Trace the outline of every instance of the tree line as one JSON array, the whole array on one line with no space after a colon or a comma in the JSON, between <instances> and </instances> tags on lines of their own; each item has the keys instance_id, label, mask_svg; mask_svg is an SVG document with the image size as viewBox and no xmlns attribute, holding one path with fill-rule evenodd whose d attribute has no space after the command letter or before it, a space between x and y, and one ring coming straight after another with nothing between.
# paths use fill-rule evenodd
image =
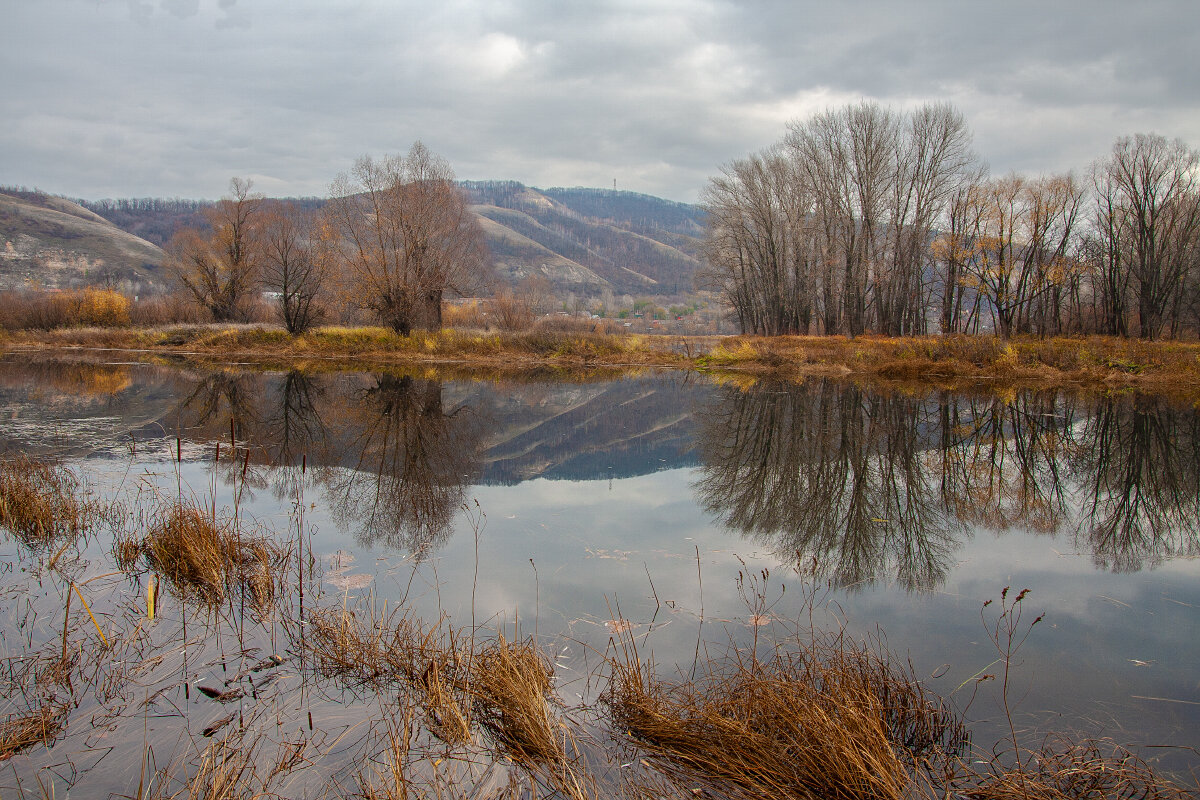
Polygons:
<instances>
[{"instance_id":1,"label":"tree line","mask_svg":"<svg viewBox=\"0 0 1200 800\"><path fill-rule=\"evenodd\" d=\"M1200 155L1183 142L1149 133L1121 138L1080 177L1071 172L1039 176L991 176L971 147L972 135L961 113L948 103L928 104L904 113L864 101L791 122L785 136L771 147L727 164L703 191L702 203L708 214L702 286L721 292L743 331L766 335L824 333L901 335L993 331L1001 335L1099 333L1155 339L1200 330Z\"/></svg>"},{"instance_id":2,"label":"tree line","mask_svg":"<svg viewBox=\"0 0 1200 800\"><path fill-rule=\"evenodd\" d=\"M469 293L486 279L489 262L482 229L456 183L449 164L417 141L405 156L359 159L350 174L339 176L326 203L269 200L253 192L250 181L233 178L230 195L203 211L206 226L181 230L168 241L166 267L178 284L218 322L244 319L265 290L276 298L287 331L297 334L318 323L336 302L360 308L379 323L405 335L415 328L440 329L442 296L445 292Z\"/></svg>"}]
</instances>

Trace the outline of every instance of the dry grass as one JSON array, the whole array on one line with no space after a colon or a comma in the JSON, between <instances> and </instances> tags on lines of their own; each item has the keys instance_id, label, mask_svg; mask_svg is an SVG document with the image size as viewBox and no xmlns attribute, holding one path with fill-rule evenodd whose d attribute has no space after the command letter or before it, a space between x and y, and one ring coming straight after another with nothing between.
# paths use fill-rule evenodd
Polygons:
<instances>
[{"instance_id":1,"label":"dry grass","mask_svg":"<svg viewBox=\"0 0 1200 800\"><path fill-rule=\"evenodd\" d=\"M974 800L1195 800L1196 792L1179 786L1158 776L1144 761L1123 748L1096 741L1076 742L1060 740L1051 742L1037 752L1027 765L998 769L973 779L974 785L961 790L961 795Z\"/></svg>"},{"instance_id":2,"label":"dry grass","mask_svg":"<svg viewBox=\"0 0 1200 800\"><path fill-rule=\"evenodd\" d=\"M430 731L450 745L463 744L471 739L469 702L465 694L467 658L457 645L454 634L437 625L427 626L413 619L406 608L375 616L366 611L362 616L346 608L320 608L311 613L306 646L315 657L318 671L328 677L335 677L375 686L402 685L419 694L419 703L425 713L426 724Z\"/></svg>"},{"instance_id":3,"label":"dry grass","mask_svg":"<svg viewBox=\"0 0 1200 800\"><path fill-rule=\"evenodd\" d=\"M327 608L312 613L306 643L321 674L373 685L377 690L384 685L400 686L408 691L401 701L421 710L426 729L447 744L458 748L476 741L477 727L488 734L498 752L569 797L588 797L591 780L568 758L569 731L553 712L553 669L532 638L510 643L501 633L480 645L471 637L414 621L406 610L395 610L386 615ZM390 733L390 757L382 770L360 776L360 792L366 797L392 797L383 786L404 787L391 781L408 751L408 734L401 730ZM381 784L380 777L393 776Z\"/></svg>"},{"instance_id":4,"label":"dry grass","mask_svg":"<svg viewBox=\"0 0 1200 800\"><path fill-rule=\"evenodd\" d=\"M231 519L184 502L166 504L155 513L142 538L118 537L114 544L114 557L122 570L132 570L140 558L149 568L160 575L183 597L196 597L213 607L224 603L234 588L244 591L256 609L263 613L272 606L275 594L274 574L286 564L288 552L268 538L239 531Z\"/></svg>"},{"instance_id":5,"label":"dry grass","mask_svg":"<svg viewBox=\"0 0 1200 800\"><path fill-rule=\"evenodd\" d=\"M527 762L562 763L566 757L563 728L555 719L547 699L552 693L552 668L532 639L510 643L500 634L496 639L488 642L475 656L472 672L471 692L474 699L478 721L515 759Z\"/></svg>"},{"instance_id":6,"label":"dry grass","mask_svg":"<svg viewBox=\"0 0 1200 800\"><path fill-rule=\"evenodd\" d=\"M613 661L611 682L605 699L617 730L626 734L676 786L698 787L723 797L864 798L898 800L911 794L915 786L912 765L949 758L965 744L966 732L941 704L927 697L911 676L892 669L880 658L839 638L828 642L779 645L767 660L739 654L706 663L701 677L671 685L655 677L627 642L622 657Z\"/></svg>"},{"instance_id":7,"label":"dry grass","mask_svg":"<svg viewBox=\"0 0 1200 800\"><path fill-rule=\"evenodd\" d=\"M9 529L18 540L30 547L45 547L60 539L79 536L92 525L102 510L99 504L80 497L80 480L70 469L23 455L0 462L0 526Z\"/></svg>"},{"instance_id":8,"label":"dry grass","mask_svg":"<svg viewBox=\"0 0 1200 800\"><path fill-rule=\"evenodd\" d=\"M184 354L194 361L233 354L271 361L353 359L385 364L468 364L483 368L579 368L643 366L730 370L779 376L838 375L888 383L919 383L953 388L984 381L993 385L1038 387L1068 383L1105 389L1124 387L1191 398L1200 395L1200 345L1180 342L1149 342L1108 337L1014 338L1008 341L988 336L859 337L852 340L839 336L733 337L612 335L605 322L553 316L539 321L530 330L510 332L452 329L401 336L380 327L325 327L294 337L281 328L259 325L178 327L166 330L60 329L46 333L21 333L0 341L4 348L112 347Z\"/></svg>"},{"instance_id":9,"label":"dry grass","mask_svg":"<svg viewBox=\"0 0 1200 800\"><path fill-rule=\"evenodd\" d=\"M48 748L67 723L68 708L64 705L53 705L47 704L35 712L27 715L10 717L0 725L0 761L6 760L16 754L30 747L40 743Z\"/></svg>"}]
</instances>

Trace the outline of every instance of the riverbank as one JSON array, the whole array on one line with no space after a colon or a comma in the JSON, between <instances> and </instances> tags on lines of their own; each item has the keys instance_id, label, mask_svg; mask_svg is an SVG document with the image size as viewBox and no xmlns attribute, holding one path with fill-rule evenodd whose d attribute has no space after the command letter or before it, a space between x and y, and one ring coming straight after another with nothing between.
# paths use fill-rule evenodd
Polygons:
<instances>
[{"instance_id":1,"label":"riverbank","mask_svg":"<svg viewBox=\"0 0 1200 800\"><path fill-rule=\"evenodd\" d=\"M128 351L139 358L166 356L201 363L235 359L280 364L321 364L327 367L377 365L450 365L496 371L549 369L572 371L583 369L644 367L691 369L790 379L829 376L872 382L962 387L976 382L1009 387L1075 386L1108 391L1126 389L1200 400L1200 343L1152 342L1103 337L1000 340L994 337L840 337L664 336L541 332L507 333L452 329L402 336L381 328L326 327L297 337L270 326L178 326L152 329L112 328L79 328L2 334L0 349L10 352L102 350Z\"/></svg>"}]
</instances>

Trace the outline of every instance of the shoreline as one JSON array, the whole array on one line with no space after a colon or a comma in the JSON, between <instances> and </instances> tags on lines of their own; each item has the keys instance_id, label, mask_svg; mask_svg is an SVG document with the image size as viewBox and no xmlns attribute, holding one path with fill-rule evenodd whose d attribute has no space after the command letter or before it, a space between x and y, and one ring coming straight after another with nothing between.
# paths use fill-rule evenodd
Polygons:
<instances>
[{"instance_id":1,"label":"shoreline","mask_svg":"<svg viewBox=\"0 0 1200 800\"><path fill-rule=\"evenodd\" d=\"M124 328L80 328L0 333L0 353L41 353L118 352L149 360L162 357L202 365L237 358L269 367L312 369L382 367L433 367L503 373L603 373L647 369L675 369L741 375L744 379L801 380L812 377L833 378L887 387L922 386L950 389L1033 389L1067 387L1095 391L1132 391L1200 402L1200 344L1171 341L1150 342L1103 337L1015 338L1007 341L988 336L859 337L852 340L842 336L691 336L538 332L513 333L452 329L401 336L380 328L324 327L294 338L278 327L192 325L146 329Z\"/></svg>"}]
</instances>

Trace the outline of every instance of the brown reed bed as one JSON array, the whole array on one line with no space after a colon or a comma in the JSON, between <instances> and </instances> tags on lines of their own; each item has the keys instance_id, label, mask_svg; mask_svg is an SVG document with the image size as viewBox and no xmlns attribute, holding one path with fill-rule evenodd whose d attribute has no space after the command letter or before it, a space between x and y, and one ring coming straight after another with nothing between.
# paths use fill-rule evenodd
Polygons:
<instances>
[{"instance_id":1,"label":"brown reed bed","mask_svg":"<svg viewBox=\"0 0 1200 800\"><path fill-rule=\"evenodd\" d=\"M0 725L0 761L6 760L20 752L40 743L48 748L67 724L68 706L48 703L32 713L23 715L13 715Z\"/></svg>"},{"instance_id":2,"label":"brown reed bed","mask_svg":"<svg viewBox=\"0 0 1200 800\"><path fill-rule=\"evenodd\" d=\"M92 328L13 333L0 346L10 350L113 348L138 351L138 357L153 359L158 354L173 354L198 363L233 354L275 364L335 361L378 364L457 364L489 369L581 369L631 367L663 367L771 374L777 376L851 376L859 380L958 387L979 382L1030 387L1068 383L1104 390L1123 388L1189 398L1200 396L1200 344L1174 341L1143 341L1101 336L1049 337L1016 337L1006 340L987 335L886 337L880 336L684 336L554 330L542 326L523 332L489 332L451 328L402 336L377 327L324 327L295 337L271 325L207 325L144 329Z\"/></svg>"},{"instance_id":3,"label":"brown reed bed","mask_svg":"<svg viewBox=\"0 0 1200 800\"><path fill-rule=\"evenodd\" d=\"M893 667L880 657L839 637L803 642L796 640L777 644L766 659L733 651L727 656L704 663L697 678L670 684L656 677L628 639L611 663L612 678L604 699L616 728L672 783L721 796L895 800L912 795L919 785L914 769L952 758L966 743L966 730L941 703L926 695L911 675Z\"/></svg>"},{"instance_id":4,"label":"brown reed bed","mask_svg":"<svg viewBox=\"0 0 1200 800\"><path fill-rule=\"evenodd\" d=\"M268 537L243 531L232 518L182 500L161 506L152 517L143 536L118 536L114 544L114 554L118 567L126 571L136 569L139 560L169 583L181 597L195 597L212 607L225 602L235 590L241 590L259 612L265 612L272 607L275 597L275 576L287 563L289 551Z\"/></svg>"},{"instance_id":5,"label":"brown reed bed","mask_svg":"<svg viewBox=\"0 0 1200 800\"><path fill-rule=\"evenodd\" d=\"M102 512L101 504L81 496L79 479L73 471L48 461L21 455L0 462L0 527L7 528L17 540L29 547L44 548L55 542L80 536L92 526Z\"/></svg>"},{"instance_id":6,"label":"brown reed bed","mask_svg":"<svg viewBox=\"0 0 1200 800\"><path fill-rule=\"evenodd\" d=\"M547 700L552 694L553 669L532 638L510 644L501 633L496 638L487 642L474 657L470 690L475 702L476 716L480 724L517 760L560 765L566 758L564 728L555 719Z\"/></svg>"},{"instance_id":7,"label":"brown reed bed","mask_svg":"<svg viewBox=\"0 0 1200 800\"><path fill-rule=\"evenodd\" d=\"M467 655L457 642L454 632L438 624L426 625L413 618L407 609L398 608L386 613L363 610L361 614L346 608L319 608L311 612L305 646L315 658L316 668L321 675L374 686L399 685L417 693L429 731L450 745L466 744L471 738L470 704L463 688L467 683Z\"/></svg>"}]
</instances>

